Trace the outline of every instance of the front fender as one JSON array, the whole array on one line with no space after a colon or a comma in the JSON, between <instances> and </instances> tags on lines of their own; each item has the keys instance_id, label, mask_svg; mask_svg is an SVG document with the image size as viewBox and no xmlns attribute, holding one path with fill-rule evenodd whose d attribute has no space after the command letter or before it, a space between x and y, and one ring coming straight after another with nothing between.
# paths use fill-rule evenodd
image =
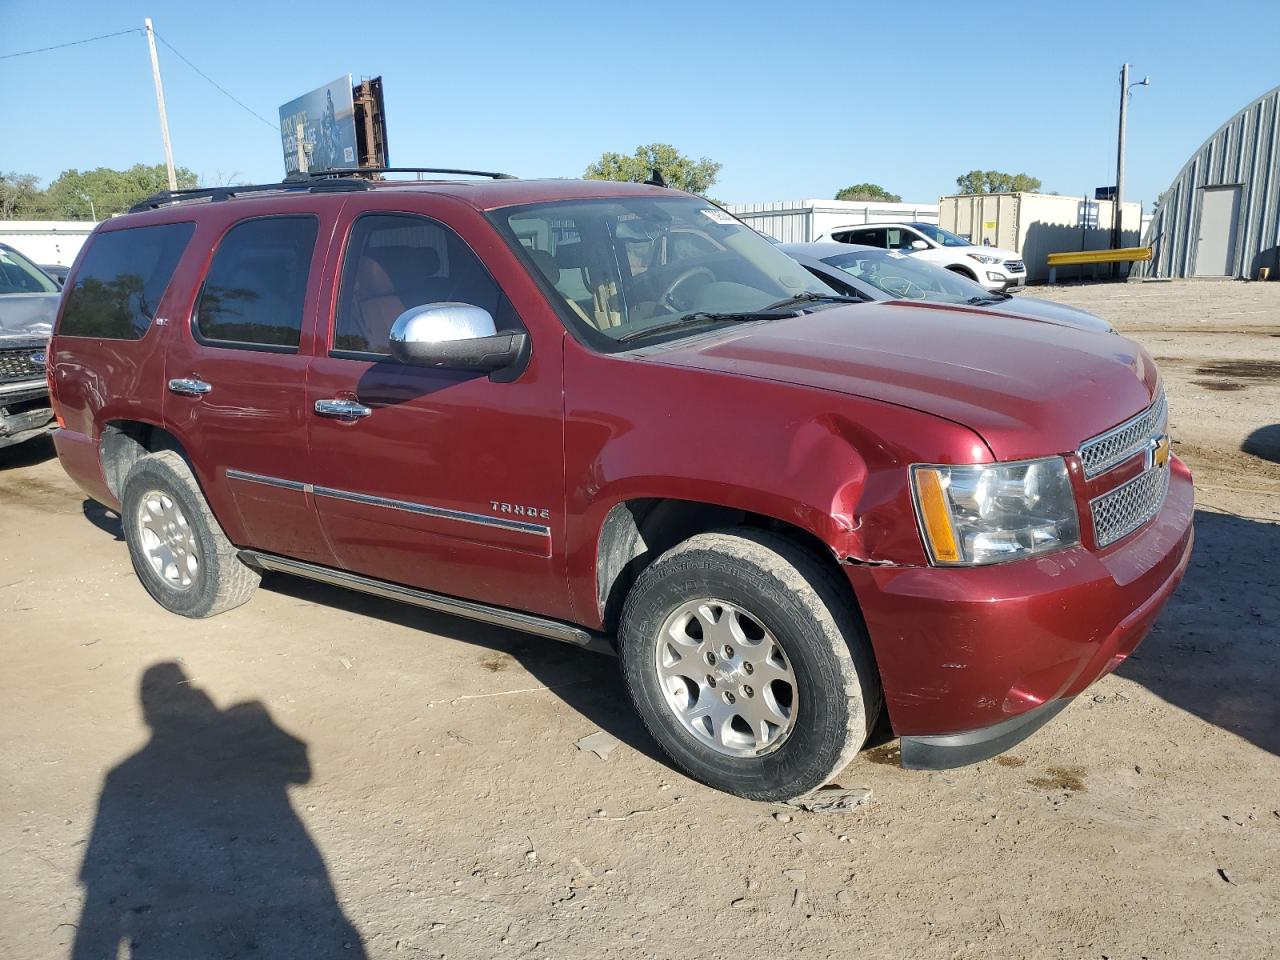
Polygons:
<instances>
[{"instance_id":1,"label":"front fender","mask_svg":"<svg viewBox=\"0 0 1280 960\"><path fill-rule=\"evenodd\" d=\"M887 403L738 375L659 365L632 357L588 355L573 349L566 354L565 462L568 572L573 606L581 622L597 625L601 614L595 587L598 548L605 519L618 504L648 498L690 501L761 515L802 530L824 543L837 559L872 563L921 564L926 560L916 526L908 486L908 466L918 462L955 463L973 461L975 448L986 448L973 431L937 417Z\"/></svg>"}]
</instances>

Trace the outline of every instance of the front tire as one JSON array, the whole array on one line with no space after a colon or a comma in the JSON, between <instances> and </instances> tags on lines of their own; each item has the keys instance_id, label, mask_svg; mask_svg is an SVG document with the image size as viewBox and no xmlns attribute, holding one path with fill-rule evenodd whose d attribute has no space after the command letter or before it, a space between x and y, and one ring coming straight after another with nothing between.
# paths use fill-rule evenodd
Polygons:
<instances>
[{"instance_id":1,"label":"front tire","mask_svg":"<svg viewBox=\"0 0 1280 960\"><path fill-rule=\"evenodd\" d=\"M213 515L187 462L174 451L163 451L140 458L129 471L122 489L122 523L133 567L144 588L159 604L172 612L191 618L206 618L244 604L260 582L259 574L244 564Z\"/></svg>"},{"instance_id":2,"label":"front tire","mask_svg":"<svg viewBox=\"0 0 1280 960\"><path fill-rule=\"evenodd\" d=\"M869 643L846 590L807 552L782 536L757 530L741 529L697 535L668 551L643 572L624 604L619 640L621 663L628 692L649 731L680 770L718 789L754 800L788 800L819 788L844 767L864 744L880 708L880 689Z\"/></svg>"}]
</instances>

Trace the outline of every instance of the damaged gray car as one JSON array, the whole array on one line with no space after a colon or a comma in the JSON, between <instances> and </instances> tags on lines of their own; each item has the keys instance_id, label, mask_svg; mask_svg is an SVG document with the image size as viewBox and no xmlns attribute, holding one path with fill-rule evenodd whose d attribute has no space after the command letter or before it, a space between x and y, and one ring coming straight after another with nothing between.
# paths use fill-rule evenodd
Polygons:
<instances>
[{"instance_id":1,"label":"damaged gray car","mask_svg":"<svg viewBox=\"0 0 1280 960\"><path fill-rule=\"evenodd\" d=\"M23 255L5 244L0 244L0 449L51 432L55 427L45 372L45 352L59 305L60 289L57 283Z\"/></svg>"}]
</instances>

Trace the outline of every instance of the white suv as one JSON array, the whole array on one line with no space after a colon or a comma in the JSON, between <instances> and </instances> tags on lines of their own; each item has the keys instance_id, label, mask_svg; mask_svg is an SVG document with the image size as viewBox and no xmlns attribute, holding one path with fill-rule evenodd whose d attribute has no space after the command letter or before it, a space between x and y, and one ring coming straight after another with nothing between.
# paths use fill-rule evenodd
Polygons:
<instances>
[{"instance_id":1,"label":"white suv","mask_svg":"<svg viewBox=\"0 0 1280 960\"><path fill-rule=\"evenodd\" d=\"M978 246L935 225L924 223L873 223L836 228L818 238L895 250L936 264L966 276L991 290L1002 290L1025 284L1026 269L1020 253L987 246Z\"/></svg>"}]
</instances>

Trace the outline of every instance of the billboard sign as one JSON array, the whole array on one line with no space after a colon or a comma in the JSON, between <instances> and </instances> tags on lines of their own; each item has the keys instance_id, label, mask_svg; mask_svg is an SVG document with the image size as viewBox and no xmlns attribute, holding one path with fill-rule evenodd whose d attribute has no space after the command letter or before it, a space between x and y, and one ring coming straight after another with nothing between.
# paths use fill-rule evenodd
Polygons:
<instances>
[{"instance_id":1,"label":"billboard sign","mask_svg":"<svg viewBox=\"0 0 1280 960\"><path fill-rule=\"evenodd\" d=\"M279 109L280 127L286 174L306 170L311 172L342 168L355 168L359 166L352 81L349 74L283 105ZM306 156L299 158L299 145L304 151ZM300 124L302 129L301 144L298 133Z\"/></svg>"}]
</instances>

